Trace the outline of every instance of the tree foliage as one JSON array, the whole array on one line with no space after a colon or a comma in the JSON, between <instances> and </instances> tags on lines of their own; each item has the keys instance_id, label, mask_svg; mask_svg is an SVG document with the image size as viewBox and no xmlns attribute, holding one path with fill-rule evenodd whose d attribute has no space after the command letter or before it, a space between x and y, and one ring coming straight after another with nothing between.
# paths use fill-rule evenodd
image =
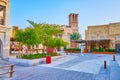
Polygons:
<instances>
[{"instance_id":1,"label":"tree foliage","mask_svg":"<svg viewBox=\"0 0 120 80\"><path fill-rule=\"evenodd\" d=\"M43 23L40 23L38 24L32 21L28 21L30 20L27 21L31 24L31 26L35 28L35 30L37 33L40 39L42 45L43 43L44 46L53 47L51 48L65 46L69 44L61 39L52 37L58 34L62 34L62 32L59 26L55 25L51 25Z\"/></svg>"},{"instance_id":2,"label":"tree foliage","mask_svg":"<svg viewBox=\"0 0 120 80\"><path fill-rule=\"evenodd\" d=\"M32 21L28 20L29 23L31 24L30 27L27 28L23 30L18 30L15 35L15 40L22 43L27 45L31 45L42 44L44 46L52 47L52 48L64 46L68 45L68 43L64 41L60 38L58 38L52 37L58 34L62 34L62 32L59 26L55 25L51 25L43 23L36 23Z\"/></svg>"},{"instance_id":3,"label":"tree foliage","mask_svg":"<svg viewBox=\"0 0 120 80\"><path fill-rule=\"evenodd\" d=\"M22 44L29 45L33 45L40 44L39 38L38 37L36 33L33 28L29 27L29 28L24 29L26 30L18 30L15 35L15 40L22 43Z\"/></svg>"},{"instance_id":4,"label":"tree foliage","mask_svg":"<svg viewBox=\"0 0 120 80\"><path fill-rule=\"evenodd\" d=\"M19 42L23 42L24 40L24 36L23 29L22 31L21 29L17 31L14 38L15 38L15 40Z\"/></svg>"},{"instance_id":5,"label":"tree foliage","mask_svg":"<svg viewBox=\"0 0 120 80\"><path fill-rule=\"evenodd\" d=\"M81 35L79 33L75 32L71 34L70 37L71 40L77 40L81 39Z\"/></svg>"},{"instance_id":6,"label":"tree foliage","mask_svg":"<svg viewBox=\"0 0 120 80\"><path fill-rule=\"evenodd\" d=\"M68 46L68 42L63 41L61 38L51 38L45 45L52 48L56 48L57 46L57 48L66 46L67 44Z\"/></svg>"}]
</instances>

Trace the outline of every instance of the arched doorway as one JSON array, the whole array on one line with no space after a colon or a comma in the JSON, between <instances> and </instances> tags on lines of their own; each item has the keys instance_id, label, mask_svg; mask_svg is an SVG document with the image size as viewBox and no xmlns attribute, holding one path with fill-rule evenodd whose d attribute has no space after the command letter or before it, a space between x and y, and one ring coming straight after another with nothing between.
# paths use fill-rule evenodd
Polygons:
<instances>
[{"instance_id":1,"label":"arched doorway","mask_svg":"<svg viewBox=\"0 0 120 80\"><path fill-rule=\"evenodd\" d=\"M1 39L0 42L0 58L4 57L2 56L3 54L3 45Z\"/></svg>"}]
</instances>

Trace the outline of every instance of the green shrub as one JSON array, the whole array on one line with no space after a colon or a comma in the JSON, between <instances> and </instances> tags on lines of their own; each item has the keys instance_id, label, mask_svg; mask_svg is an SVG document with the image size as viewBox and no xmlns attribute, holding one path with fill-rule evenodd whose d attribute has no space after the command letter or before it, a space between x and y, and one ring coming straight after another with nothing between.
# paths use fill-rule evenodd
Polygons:
<instances>
[{"instance_id":1,"label":"green shrub","mask_svg":"<svg viewBox=\"0 0 120 80\"><path fill-rule=\"evenodd\" d=\"M53 56L59 56L61 54L55 53L46 53L48 54L44 53L40 53L42 54L24 54L18 57L17 55L16 58L29 59L35 59L40 58L44 58L48 55Z\"/></svg>"},{"instance_id":2,"label":"green shrub","mask_svg":"<svg viewBox=\"0 0 120 80\"><path fill-rule=\"evenodd\" d=\"M115 49L105 49L105 52L115 52Z\"/></svg>"},{"instance_id":3,"label":"green shrub","mask_svg":"<svg viewBox=\"0 0 120 80\"><path fill-rule=\"evenodd\" d=\"M92 49L92 52L103 52L105 50L103 49Z\"/></svg>"},{"instance_id":4,"label":"green shrub","mask_svg":"<svg viewBox=\"0 0 120 80\"><path fill-rule=\"evenodd\" d=\"M115 52L115 49L92 49L92 52Z\"/></svg>"},{"instance_id":5,"label":"green shrub","mask_svg":"<svg viewBox=\"0 0 120 80\"><path fill-rule=\"evenodd\" d=\"M65 51L73 52L73 49L72 48L69 48L65 49Z\"/></svg>"},{"instance_id":6,"label":"green shrub","mask_svg":"<svg viewBox=\"0 0 120 80\"><path fill-rule=\"evenodd\" d=\"M81 49L79 48L73 48L73 52L76 51L81 51Z\"/></svg>"},{"instance_id":7,"label":"green shrub","mask_svg":"<svg viewBox=\"0 0 120 80\"><path fill-rule=\"evenodd\" d=\"M64 51L76 52L74 51L81 51L81 49L79 48L68 48Z\"/></svg>"}]
</instances>

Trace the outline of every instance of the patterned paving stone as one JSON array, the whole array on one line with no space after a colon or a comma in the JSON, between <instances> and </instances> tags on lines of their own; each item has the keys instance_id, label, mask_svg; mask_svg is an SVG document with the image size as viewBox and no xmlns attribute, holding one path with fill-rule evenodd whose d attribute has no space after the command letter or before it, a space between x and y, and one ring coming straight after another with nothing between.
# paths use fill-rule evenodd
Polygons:
<instances>
[{"instance_id":1,"label":"patterned paving stone","mask_svg":"<svg viewBox=\"0 0 120 80\"><path fill-rule=\"evenodd\" d=\"M120 80L120 67L117 61L111 61L110 64L111 65L110 70L110 80Z\"/></svg>"},{"instance_id":2,"label":"patterned paving stone","mask_svg":"<svg viewBox=\"0 0 120 80\"><path fill-rule=\"evenodd\" d=\"M113 70L111 67L113 63L109 65L109 68L105 70L104 71L103 66L101 67L102 62L105 60L109 61L108 62L112 59L112 55L103 55L95 54L97 55L89 54L85 54L85 56L82 56L78 54L78 55L71 54L67 56L69 57L68 58L64 57L66 58L59 59L54 62L50 64L44 64L42 67L41 65L29 67L15 66L15 70L14 77L12 78L7 78L7 77L3 79L4 78L0 78L0 80L29 80L109 80L109 77L111 75L115 73L117 73L119 75L117 72L118 71L120 70L115 68L117 68L120 66L114 66ZM92 70L93 70L97 71L94 69L96 66L99 66L100 67L98 71L99 72L98 74L88 73ZM77 69L80 69L81 66L84 66L84 69L82 70L88 70L88 72L84 72L80 71L78 73ZM111 74L109 74L109 70L111 72L112 69L113 71L113 73ZM76 68L76 71L72 70L72 69ZM111 79L110 80L116 80L111 77ZM115 72L114 73L114 68L117 71ZM119 56L118 59L120 56L120 55L116 55ZM60 63L58 64L55 63ZM80 64L85 64L83 65ZM115 63L114 65L116 65ZM85 66L86 64L86 68ZM90 64L90 68L89 66ZM98 69L97 67L96 69ZM73 57L75 58L72 58ZM59 68L56 68L57 67Z\"/></svg>"},{"instance_id":3,"label":"patterned paving stone","mask_svg":"<svg viewBox=\"0 0 120 80\"><path fill-rule=\"evenodd\" d=\"M96 75L96 80L110 80L110 66L107 66L107 68L105 70L103 66L102 66L97 76Z\"/></svg>"},{"instance_id":4,"label":"patterned paving stone","mask_svg":"<svg viewBox=\"0 0 120 80\"><path fill-rule=\"evenodd\" d=\"M75 71L64 70L60 69L49 68L45 67L39 67L41 66L37 67L32 68L34 67L32 67L26 68L24 72L24 68L21 72L21 69L17 70L16 69L15 76L15 77L11 79L8 80L95 80L96 76L96 75L88 73L79 72Z\"/></svg>"},{"instance_id":5,"label":"patterned paving stone","mask_svg":"<svg viewBox=\"0 0 120 80\"><path fill-rule=\"evenodd\" d=\"M94 55L96 56L90 56L88 55L82 56L79 54L75 55L77 54L72 54L70 55L76 56L77 56L77 57L64 63L60 64L55 67L59 67L64 68L70 67L74 65L79 64L81 62L94 59L102 57L104 57L104 55L100 56Z\"/></svg>"}]
</instances>

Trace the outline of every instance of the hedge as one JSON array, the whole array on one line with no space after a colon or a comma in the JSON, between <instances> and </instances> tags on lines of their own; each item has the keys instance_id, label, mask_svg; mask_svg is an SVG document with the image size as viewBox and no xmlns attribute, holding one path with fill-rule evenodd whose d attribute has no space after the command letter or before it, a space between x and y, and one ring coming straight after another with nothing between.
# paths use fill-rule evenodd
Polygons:
<instances>
[{"instance_id":1,"label":"hedge","mask_svg":"<svg viewBox=\"0 0 120 80\"><path fill-rule=\"evenodd\" d=\"M81 49L79 48L68 48L66 49L65 50L65 51L69 51L72 52L77 51L81 51Z\"/></svg>"},{"instance_id":2,"label":"hedge","mask_svg":"<svg viewBox=\"0 0 120 80\"><path fill-rule=\"evenodd\" d=\"M115 49L92 49L92 52L115 52Z\"/></svg>"}]
</instances>

